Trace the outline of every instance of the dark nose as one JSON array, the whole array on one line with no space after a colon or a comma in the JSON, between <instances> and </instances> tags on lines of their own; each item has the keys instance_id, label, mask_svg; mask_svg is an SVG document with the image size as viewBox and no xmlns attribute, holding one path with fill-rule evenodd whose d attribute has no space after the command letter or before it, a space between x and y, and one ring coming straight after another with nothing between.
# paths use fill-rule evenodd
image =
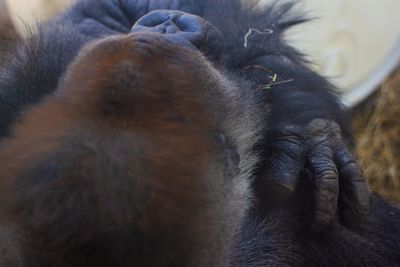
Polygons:
<instances>
[{"instance_id":1,"label":"dark nose","mask_svg":"<svg viewBox=\"0 0 400 267\"><path fill-rule=\"evenodd\" d=\"M217 60L222 56L224 45L222 34L211 24L200 17L179 11L171 10L157 10L149 13L138 20L132 28L130 32L153 32L167 35L167 38L175 43L186 45L189 43L205 54L205 56L212 60Z\"/></svg>"}]
</instances>

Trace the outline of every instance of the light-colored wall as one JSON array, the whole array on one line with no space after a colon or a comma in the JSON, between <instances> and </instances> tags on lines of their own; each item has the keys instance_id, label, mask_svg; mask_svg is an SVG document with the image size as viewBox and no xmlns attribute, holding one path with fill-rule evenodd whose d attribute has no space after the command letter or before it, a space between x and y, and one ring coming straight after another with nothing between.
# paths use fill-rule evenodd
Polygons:
<instances>
[{"instance_id":1,"label":"light-colored wall","mask_svg":"<svg viewBox=\"0 0 400 267\"><path fill-rule=\"evenodd\" d=\"M71 4L75 0L5 0L12 20L20 34L24 35L27 25L30 27L35 27L36 23L42 21L46 20L55 15L59 12L63 10Z\"/></svg>"}]
</instances>

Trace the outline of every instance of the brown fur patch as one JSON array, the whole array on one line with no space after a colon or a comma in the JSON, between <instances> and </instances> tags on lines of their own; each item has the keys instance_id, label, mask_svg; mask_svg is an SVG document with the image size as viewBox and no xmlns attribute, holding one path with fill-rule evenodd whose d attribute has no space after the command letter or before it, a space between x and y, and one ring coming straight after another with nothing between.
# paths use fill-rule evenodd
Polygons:
<instances>
[{"instance_id":1,"label":"brown fur patch","mask_svg":"<svg viewBox=\"0 0 400 267\"><path fill-rule=\"evenodd\" d=\"M121 229L134 229L146 238L157 240L163 244L162 236L176 236L175 241L169 240L174 253L181 254L196 247L201 230L193 231L194 225L213 227L216 219L208 216L219 200L219 195L214 195L213 187L222 185L220 174L215 177L209 175L214 162L218 162L221 152L214 136L214 122L210 113L211 109L204 94L205 82L196 76L196 71L203 72L202 58L197 52L175 47L156 36L148 35L128 36L116 37L91 45L83 51L69 70L65 82L56 95L47 99L43 104L28 110L17 125L11 138L4 141L0 151L0 201L5 204L0 209L0 213L7 222L18 227L31 242L50 255L76 248L98 236Z\"/></svg>"}]
</instances>

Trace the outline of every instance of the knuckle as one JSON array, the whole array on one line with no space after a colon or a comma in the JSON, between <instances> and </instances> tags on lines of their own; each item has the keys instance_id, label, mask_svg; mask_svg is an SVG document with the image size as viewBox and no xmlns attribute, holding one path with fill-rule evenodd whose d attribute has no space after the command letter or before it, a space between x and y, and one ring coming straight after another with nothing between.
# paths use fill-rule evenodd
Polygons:
<instances>
[{"instance_id":1,"label":"knuckle","mask_svg":"<svg viewBox=\"0 0 400 267\"><path fill-rule=\"evenodd\" d=\"M326 182L332 180L336 181L338 178L338 176L337 171L332 168L327 168L329 169L325 169L321 172L317 174L318 179Z\"/></svg>"},{"instance_id":2,"label":"knuckle","mask_svg":"<svg viewBox=\"0 0 400 267\"><path fill-rule=\"evenodd\" d=\"M339 124L334 121L330 121L330 127L333 133L335 133L339 135L341 135L341 128Z\"/></svg>"},{"instance_id":3,"label":"knuckle","mask_svg":"<svg viewBox=\"0 0 400 267\"><path fill-rule=\"evenodd\" d=\"M352 160L352 161L349 162L342 168L341 173L342 174L345 176L353 178L353 180L356 179L363 181L364 179L362 176L362 172L360 167L357 162Z\"/></svg>"},{"instance_id":4,"label":"knuckle","mask_svg":"<svg viewBox=\"0 0 400 267\"><path fill-rule=\"evenodd\" d=\"M339 192L339 186L338 179L335 178L335 177L331 177L328 179L323 179L319 185L319 189L320 195L325 197L326 199L326 201L335 202L337 199Z\"/></svg>"},{"instance_id":5,"label":"knuckle","mask_svg":"<svg viewBox=\"0 0 400 267\"><path fill-rule=\"evenodd\" d=\"M279 124L270 131L274 134L271 134L279 137L283 137L297 139L301 139L305 128L300 125L286 124Z\"/></svg>"},{"instance_id":6,"label":"knuckle","mask_svg":"<svg viewBox=\"0 0 400 267\"><path fill-rule=\"evenodd\" d=\"M323 129L327 127L328 122L326 120L319 118L312 120L309 125L311 128L318 129Z\"/></svg>"}]
</instances>

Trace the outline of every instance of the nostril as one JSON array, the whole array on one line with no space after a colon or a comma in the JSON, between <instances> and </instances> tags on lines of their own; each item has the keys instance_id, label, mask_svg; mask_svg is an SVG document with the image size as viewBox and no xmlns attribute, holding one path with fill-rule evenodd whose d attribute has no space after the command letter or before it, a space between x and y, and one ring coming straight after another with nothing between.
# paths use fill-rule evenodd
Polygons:
<instances>
[{"instance_id":1,"label":"nostril","mask_svg":"<svg viewBox=\"0 0 400 267\"><path fill-rule=\"evenodd\" d=\"M162 24L160 25L159 25L155 27L149 29L149 31L154 32L160 33L162 34L166 33L167 25L163 24Z\"/></svg>"},{"instance_id":2,"label":"nostril","mask_svg":"<svg viewBox=\"0 0 400 267\"><path fill-rule=\"evenodd\" d=\"M175 26L177 25L171 24L173 25L169 25L166 29L165 33L168 34L173 34L178 32L180 30Z\"/></svg>"}]
</instances>

